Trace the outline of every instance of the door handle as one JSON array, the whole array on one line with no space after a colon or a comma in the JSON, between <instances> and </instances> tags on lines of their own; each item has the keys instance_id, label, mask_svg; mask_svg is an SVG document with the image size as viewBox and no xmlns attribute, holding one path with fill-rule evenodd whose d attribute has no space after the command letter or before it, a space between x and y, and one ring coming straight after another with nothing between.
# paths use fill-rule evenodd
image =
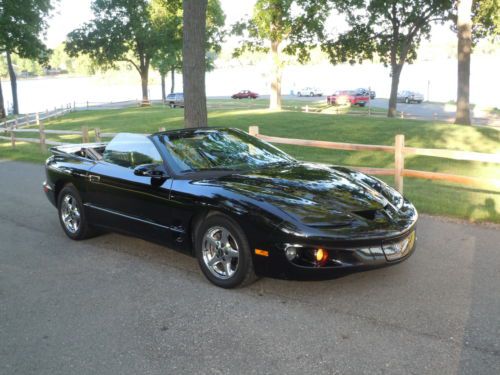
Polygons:
<instances>
[{"instance_id":1,"label":"door handle","mask_svg":"<svg viewBox=\"0 0 500 375\"><path fill-rule=\"evenodd\" d=\"M89 175L89 181L92 183L96 183L100 182L100 177L96 175Z\"/></svg>"}]
</instances>

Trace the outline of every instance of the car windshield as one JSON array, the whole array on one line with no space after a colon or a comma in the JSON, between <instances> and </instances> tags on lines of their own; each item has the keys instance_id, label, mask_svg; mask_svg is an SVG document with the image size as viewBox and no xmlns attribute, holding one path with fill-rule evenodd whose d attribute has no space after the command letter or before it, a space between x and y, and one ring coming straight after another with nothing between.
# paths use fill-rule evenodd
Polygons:
<instances>
[{"instance_id":1,"label":"car windshield","mask_svg":"<svg viewBox=\"0 0 500 375\"><path fill-rule=\"evenodd\" d=\"M266 167L277 164L294 162L293 158L275 147L241 131L233 129L205 129L201 130L189 130L160 135L161 142L165 146L177 172L184 172L214 170L246 170Z\"/></svg>"}]
</instances>

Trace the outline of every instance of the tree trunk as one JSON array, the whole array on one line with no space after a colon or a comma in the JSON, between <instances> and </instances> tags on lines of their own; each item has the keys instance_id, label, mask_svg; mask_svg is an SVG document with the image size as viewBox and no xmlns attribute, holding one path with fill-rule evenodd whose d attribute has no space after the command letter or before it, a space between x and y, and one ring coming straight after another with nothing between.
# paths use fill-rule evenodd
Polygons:
<instances>
[{"instance_id":1,"label":"tree trunk","mask_svg":"<svg viewBox=\"0 0 500 375\"><path fill-rule=\"evenodd\" d=\"M13 106L13 112L14 116L19 114L19 109L17 91L17 78L14 70L13 67L11 59L11 55L9 51L7 51L6 55L7 57L7 61L9 74L11 85L12 94Z\"/></svg>"},{"instance_id":2,"label":"tree trunk","mask_svg":"<svg viewBox=\"0 0 500 375\"><path fill-rule=\"evenodd\" d=\"M271 88L270 103L269 108L272 110L281 110L282 106L281 90L282 72L282 63L279 54L279 42L273 41L271 44L271 55L273 67L273 75L271 84Z\"/></svg>"},{"instance_id":3,"label":"tree trunk","mask_svg":"<svg viewBox=\"0 0 500 375\"><path fill-rule=\"evenodd\" d=\"M162 102L165 102L166 100L166 95L165 78L165 74L163 73L161 73L161 82L162 98Z\"/></svg>"},{"instance_id":4,"label":"tree trunk","mask_svg":"<svg viewBox=\"0 0 500 375\"><path fill-rule=\"evenodd\" d=\"M174 93L175 87L175 68L172 68L171 71L171 86L170 93Z\"/></svg>"},{"instance_id":5,"label":"tree trunk","mask_svg":"<svg viewBox=\"0 0 500 375\"><path fill-rule=\"evenodd\" d=\"M0 78L0 118L2 119L6 117L6 113L4 103L3 93L2 89L1 80Z\"/></svg>"},{"instance_id":6,"label":"tree trunk","mask_svg":"<svg viewBox=\"0 0 500 375\"><path fill-rule=\"evenodd\" d=\"M205 61L206 41L206 20L207 0L183 0L183 81L184 103L185 107L184 111L185 127L187 128L208 126L205 85L205 71L206 65Z\"/></svg>"},{"instance_id":7,"label":"tree trunk","mask_svg":"<svg viewBox=\"0 0 500 375\"><path fill-rule=\"evenodd\" d=\"M472 43L471 36L472 22L471 18L472 8L472 0L458 0L457 7L458 12L457 16L458 44L457 58L458 64L457 97L457 106L455 124L471 125L469 96L470 92L470 72L471 50Z\"/></svg>"},{"instance_id":8,"label":"tree trunk","mask_svg":"<svg viewBox=\"0 0 500 375\"><path fill-rule=\"evenodd\" d=\"M391 83L391 89L387 117L396 117L397 99L397 95L400 77L403 65L397 64L392 66Z\"/></svg>"},{"instance_id":9,"label":"tree trunk","mask_svg":"<svg viewBox=\"0 0 500 375\"><path fill-rule=\"evenodd\" d=\"M149 66L143 66L140 73L141 79L142 97L142 101L141 106L149 106L150 104L148 96L148 80Z\"/></svg>"}]
</instances>

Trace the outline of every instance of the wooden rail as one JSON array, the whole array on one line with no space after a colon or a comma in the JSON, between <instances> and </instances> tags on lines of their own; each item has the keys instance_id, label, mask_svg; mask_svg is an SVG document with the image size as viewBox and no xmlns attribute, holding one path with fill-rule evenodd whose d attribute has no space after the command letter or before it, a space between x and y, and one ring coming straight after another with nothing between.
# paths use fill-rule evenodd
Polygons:
<instances>
[{"instance_id":1,"label":"wooden rail","mask_svg":"<svg viewBox=\"0 0 500 375\"><path fill-rule=\"evenodd\" d=\"M276 137L259 134L259 126L249 126L249 134L268 142L274 143L322 148L338 150L363 151L377 151L394 153L395 169L358 167L353 168L369 174L378 175L394 175L396 189L402 193L404 189L403 184L403 177L410 177L445 181L462 184L473 185L481 185L485 183L489 183L495 186L500 186L500 180L495 178L489 179L433 172L405 169L405 155L418 155L459 160L493 163L500 163L500 153L492 154L453 150L406 147L404 135L396 135L395 140L395 146L372 145L344 143Z\"/></svg>"},{"instance_id":2,"label":"wooden rail","mask_svg":"<svg viewBox=\"0 0 500 375\"><path fill-rule=\"evenodd\" d=\"M18 129L13 126L5 129L0 129L0 134L9 134L9 136L5 135L0 135L0 140L5 140L10 141L13 148L16 147L16 142L39 143L42 150L46 150L46 145L56 146L65 144L69 142L62 142L50 140L47 140L46 136L47 134L62 135L77 135L82 137L82 143L86 143L90 142L89 130L87 126L82 126L81 130L62 130L46 129L43 122L39 120L37 128L26 128ZM117 133L102 133L99 128L94 128L94 138L97 143L101 142L102 138L113 138ZM15 133L34 133L38 134L38 138L21 137L17 137ZM164 126L158 129L160 132L165 131ZM150 134L142 134L146 136Z\"/></svg>"}]
</instances>

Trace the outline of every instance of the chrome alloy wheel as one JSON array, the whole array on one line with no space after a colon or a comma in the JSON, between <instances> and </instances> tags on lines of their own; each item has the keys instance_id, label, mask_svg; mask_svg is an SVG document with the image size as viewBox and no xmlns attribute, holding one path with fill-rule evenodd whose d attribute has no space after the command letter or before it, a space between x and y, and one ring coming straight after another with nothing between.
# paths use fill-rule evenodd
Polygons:
<instances>
[{"instance_id":1,"label":"chrome alloy wheel","mask_svg":"<svg viewBox=\"0 0 500 375\"><path fill-rule=\"evenodd\" d=\"M202 252L204 263L213 275L220 279L228 279L232 277L237 270L239 262L239 252L238 245L234 237L226 228L217 226L208 229L204 236L202 244Z\"/></svg>"},{"instance_id":2,"label":"chrome alloy wheel","mask_svg":"<svg viewBox=\"0 0 500 375\"><path fill-rule=\"evenodd\" d=\"M74 234L79 230L81 222L81 218L76 199L72 195L68 194L62 199L61 204L61 218L63 223L65 227L70 233Z\"/></svg>"}]
</instances>

